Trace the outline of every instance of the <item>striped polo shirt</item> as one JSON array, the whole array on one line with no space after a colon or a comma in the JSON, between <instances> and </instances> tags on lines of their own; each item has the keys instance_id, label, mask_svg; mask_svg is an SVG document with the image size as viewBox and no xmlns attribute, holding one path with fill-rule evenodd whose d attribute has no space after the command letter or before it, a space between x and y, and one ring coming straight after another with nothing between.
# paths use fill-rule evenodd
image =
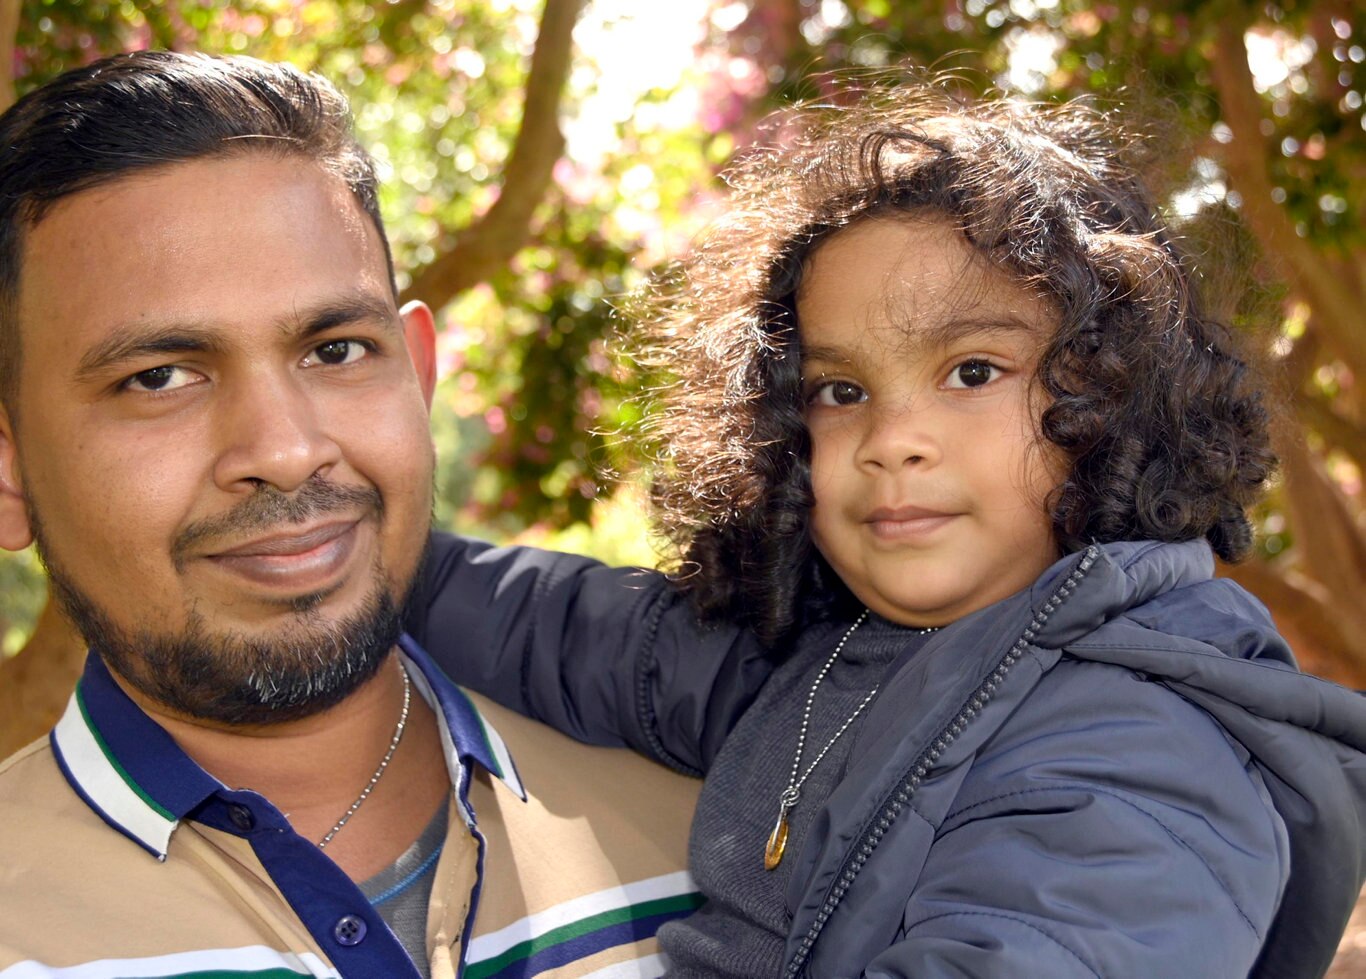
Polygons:
<instances>
[{"instance_id":1,"label":"striped polo shirt","mask_svg":"<svg viewBox=\"0 0 1366 979\"><path fill-rule=\"evenodd\" d=\"M147 977L292 979L296 976L401 979L419 974L393 933L351 880L259 793L225 787L191 760L115 683L99 657L92 654L66 712L50 736L0 763L0 979L116 979ZM406 636L399 644L416 689L436 709L453 789L446 836L434 873L426 926L432 978L592 977L599 979L658 976L665 970L653 937L660 924L688 913L701 901L685 871L687 831L700 784L622 750L584 746L455 687Z\"/></svg>"}]
</instances>

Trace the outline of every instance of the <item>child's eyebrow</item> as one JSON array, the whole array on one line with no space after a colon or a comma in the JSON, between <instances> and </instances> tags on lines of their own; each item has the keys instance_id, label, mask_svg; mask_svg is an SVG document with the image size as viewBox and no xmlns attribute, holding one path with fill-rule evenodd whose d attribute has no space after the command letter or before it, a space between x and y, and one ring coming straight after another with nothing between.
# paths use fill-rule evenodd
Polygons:
<instances>
[{"instance_id":1,"label":"child's eyebrow","mask_svg":"<svg viewBox=\"0 0 1366 979\"><path fill-rule=\"evenodd\" d=\"M981 336L990 337L1014 336L1018 334L1037 335L1040 331L1039 325L1025 320L1012 314L1003 314L986 317L958 317L938 323L916 326L906 326L905 339L909 351L921 353L950 346L969 338Z\"/></svg>"},{"instance_id":2,"label":"child's eyebrow","mask_svg":"<svg viewBox=\"0 0 1366 979\"><path fill-rule=\"evenodd\" d=\"M801 348L801 360L803 364L812 361L816 361L825 363L846 365L852 363L852 359L848 352L838 347L819 345L809 345L803 344Z\"/></svg>"},{"instance_id":3,"label":"child's eyebrow","mask_svg":"<svg viewBox=\"0 0 1366 979\"><path fill-rule=\"evenodd\" d=\"M986 317L959 317L942 322L925 325L901 325L902 336L896 349L897 355L922 356L929 352L945 348L970 338L1011 336L1021 334L1035 336L1041 334L1039 325L1009 314ZM801 363L816 362L834 365L849 365L857 360L857 353L842 346L815 344L803 344L801 348Z\"/></svg>"}]
</instances>

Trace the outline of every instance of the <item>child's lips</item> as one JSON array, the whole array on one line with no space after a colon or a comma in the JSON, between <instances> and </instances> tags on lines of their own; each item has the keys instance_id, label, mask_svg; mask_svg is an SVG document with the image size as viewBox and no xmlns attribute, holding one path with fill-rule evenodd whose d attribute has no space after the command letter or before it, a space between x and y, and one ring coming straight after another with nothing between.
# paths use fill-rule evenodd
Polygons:
<instances>
[{"instance_id":1,"label":"child's lips","mask_svg":"<svg viewBox=\"0 0 1366 979\"><path fill-rule=\"evenodd\" d=\"M870 511L865 520L875 538L889 542L910 541L928 537L957 518L960 514L914 506L892 508L884 507Z\"/></svg>"}]
</instances>

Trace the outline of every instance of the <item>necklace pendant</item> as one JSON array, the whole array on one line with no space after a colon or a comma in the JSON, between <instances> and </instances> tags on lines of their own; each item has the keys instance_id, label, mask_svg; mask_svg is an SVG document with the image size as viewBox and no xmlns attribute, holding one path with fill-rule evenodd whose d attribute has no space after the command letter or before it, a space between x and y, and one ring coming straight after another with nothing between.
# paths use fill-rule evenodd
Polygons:
<instances>
[{"instance_id":1,"label":"necklace pendant","mask_svg":"<svg viewBox=\"0 0 1366 979\"><path fill-rule=\"evenodd\" d=\"M764 857L764 867L766 871L771 871L777 868L783 858L789 832L787 816L787 811L784 807L780 812L779 816L772 829L765 848Z\"/></svg>"}]
</instances>

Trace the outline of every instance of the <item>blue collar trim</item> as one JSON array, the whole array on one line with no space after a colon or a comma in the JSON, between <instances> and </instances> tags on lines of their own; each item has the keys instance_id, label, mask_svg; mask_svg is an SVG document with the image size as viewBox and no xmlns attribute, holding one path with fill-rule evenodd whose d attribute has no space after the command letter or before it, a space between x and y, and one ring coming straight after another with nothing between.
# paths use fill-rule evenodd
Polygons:
<instances>
[{"instance_id":1,"label":"blue collar trim","mask_svg":"<svg viewBox=\"0 0 1366 979\"><path fill-rule=\"evenodd\" d=\"M89 652L83 674L50 740L58 764L73 789L104 821L163 861L172 835L178 823L213 795L229 790L192 760L162 727L140 709L114 680L99 654ZM420 694L436 709L452 783L463 803L468 764L477 762L525 801L525 791L503 741L465 695L441 671L417 644L404 634L398 641L404 661Z\"/></svg>"}]
</instances>

